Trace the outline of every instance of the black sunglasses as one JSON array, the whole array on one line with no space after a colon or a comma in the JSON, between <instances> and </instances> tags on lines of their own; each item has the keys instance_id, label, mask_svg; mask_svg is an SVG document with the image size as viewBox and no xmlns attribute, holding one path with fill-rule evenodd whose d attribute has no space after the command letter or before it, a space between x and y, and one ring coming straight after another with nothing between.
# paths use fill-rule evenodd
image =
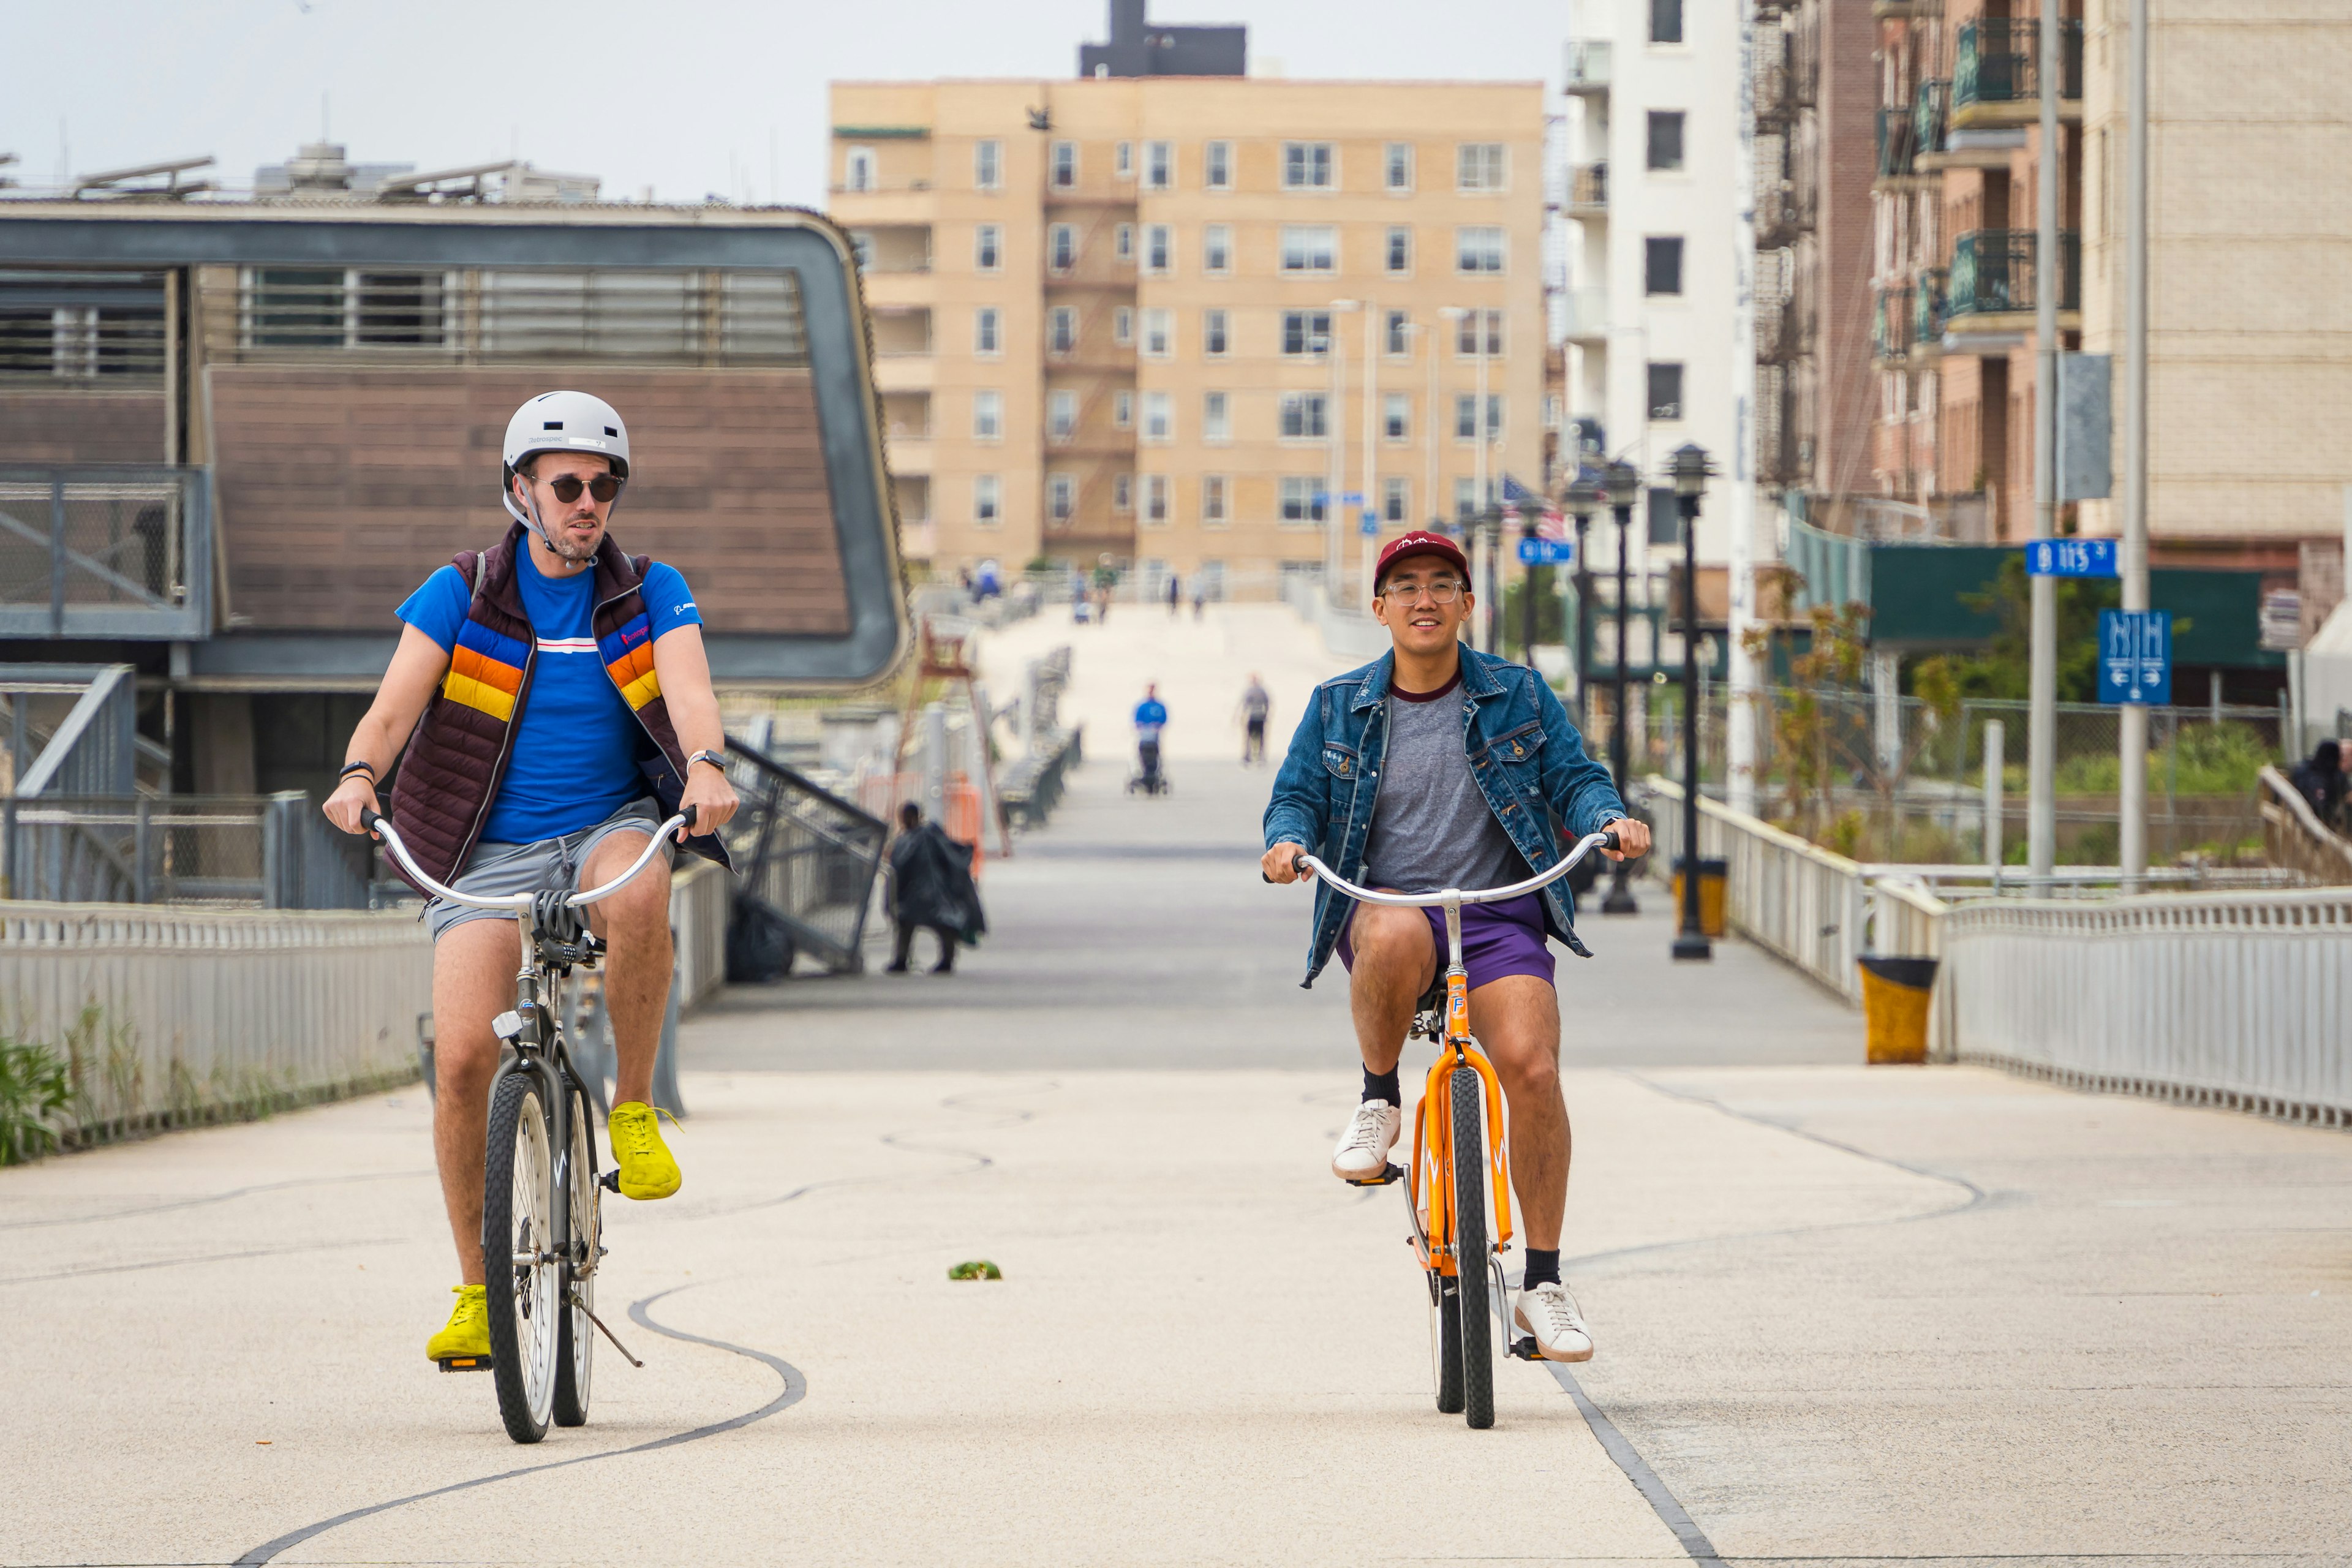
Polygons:
<instances>
[{"instance_id":1,"label":"black sunglasses","mask_svg":"<svg viewBox=\"0 0 2352 1568\"><path fill-rule=\"evenodd\" d=\"M614 500L622 487L622 479L606 473L585 481L575 476L566 475L544 481L559 501L565 504L576 502L584 488L596 503L608 503Z\"/></svg>"}]
</instances>

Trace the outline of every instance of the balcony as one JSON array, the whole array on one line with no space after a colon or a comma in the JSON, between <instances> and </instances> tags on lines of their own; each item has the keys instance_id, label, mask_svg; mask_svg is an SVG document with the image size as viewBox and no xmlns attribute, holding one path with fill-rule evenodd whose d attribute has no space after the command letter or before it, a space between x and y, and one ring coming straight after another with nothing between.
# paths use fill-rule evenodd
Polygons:
<instances>
[{"instance_id":1,"label":"balcony","mask_svg":"<svg viewBox=\"0 0 2352 1568\"><path fill-rule=\"evenodd\" d=\"M1948 310L1948 270L1941 268L1922 269L1911 292L1913 315L1910 357L1915 363L1939 356Z\"/></svg>"},{"instance_id":2,"label":"balcony","mask_svg":"<svg viewBox=\"0 0 2352 1568\"><path fill-rule=\"evenodd\" d=\"M892 309L877 309L871 311L873 351L877 358L890 358L928 356L932 353L931 313L929 308L913 307Z\"/></svg>"},{"instance_id":3,"label":"balcony","mask_svg":"<svg viewBox=\"0 0 2352 1568\"><path fill-rule=\"evenodd\" d=\"M1980 19L1959 28L1952 88L1952 122L1955 127L2005 127L2027 124L2038 118L2041 93L2040 26L2038 16ZM2083 91L2083 25L2080 19L2061 19L2062 77L2060 116L2079 121Z\"/></svg>"},{"instance_id":4,"label":"balcony","mask_svg":"<svg viewBox=\"0 0 2352 1568\"><path fill-rule=\"evenodd\" d=\"M1572 166L1568 172L1564 184L1561 211L1565 216L1580 221L1591 221L1605 218L1608 211L1608 164L1603 161Z\"/></svg>"},{"instance_id":5,"label":"balcony","mask_svg":"<svg viewBox=\"0 0 2352 1568\"><path fill-rule=\"evenodd\" d=\"M1907 188L1925 177L1915 163L1919 143L1915 107L1879 108L1876 118L1876 158L1873 189L1884 191Z\"/></svg>"},{"instance_id":6,"label":"balcony","mask_svg":"<svg viewBox=\"0 0 2352 1568\"><path fill-rule=\"evenodd\" d=\"M1813 182L1809 176L1766 185L1759 190L1755 216L1757 247L1761 250L1780 249L1793 244L1799 236L1814 228L1816 211L1816 195Z\"/></svg>"},{"instance_id":7,"label":"balcony","mask_svg":"<svg viewBox=\"0 0 2352 1568\"><path fill-rule=\"evenodd\" d=\"M2036 233L2027 230L1976 230L1958 236L1948 283L1947 322L1951 331L1979 332L2030 330L2033 325L2042 281ZM2080 261L2078 232L2062 234L2062 275L2056 304L2062 328L2079 328Z\"/></svg>"},{"instance_id":8,"label":"balcony","mask_svg":"<svg viewBox=\"0 0 2352 1568\"><path fill-rule=\"evenodd\" d=\"M0 637L198 640L212 633L213 540L211 475L205 468L79 464L69 468L0 468Z\"/></svg>"},{"instance_id":9,"label":"balcony","mask_svg":"<svg viewBox=\"0 0 2352 1568\"><path fill-rule=\"evenodd\" d=\"M1900 368L1907 365L1914 344L1917 315L1914 300L1915 290L1906 287L1876 290L1873 327L1873 360L1880 368Z\"/></svg>"},{"instance_id":10,"label":"balcony","mask_svg":"<svg viewBox=\"0 0 2352 1568\"><path fill-rule=\"evenodd\" d=\"M1561 296L1565 318L1565 336L1567 340L1588 345L1606 345L1610 329L1610 309L1606 289L1588 286L1567 290Z\"/></svg>"},{"instance_id":11,"label":"balcony","mask_svg":"<svg viewBox=\"0 0 2352 1568\"><path fill-rule=\"evenodd\" d=\"M1612 83L1612 43L1605 40L1570 40L1566 47L1565 91L1570 95L1606 95Z\"/></svg>"}]
</instances>

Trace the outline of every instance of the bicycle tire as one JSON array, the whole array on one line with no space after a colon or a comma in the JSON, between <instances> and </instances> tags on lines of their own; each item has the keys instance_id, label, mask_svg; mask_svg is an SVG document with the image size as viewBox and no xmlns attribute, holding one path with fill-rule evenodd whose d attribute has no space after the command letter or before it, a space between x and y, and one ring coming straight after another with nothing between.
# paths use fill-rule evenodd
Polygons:
<instances>
[{"instance_id":1,"label":"bicycle tire","mask_svg":"<svg viewBox=\"0 0 2352 1568\"><path fill-rule=\"evenodd\" d=\"M562 1265L559 1285L560 1313L552 1408L552 1420L559 1426L580 1426L587 1420L592 1388L595 1330L587 1314L593 1310L599 1216L593 1137L587 1097L579 1087L566 1087L572 1107L570 1151L562 1164L560 1186L567 1193L571 1212L571 1253Z\"/></svg>"},{"instance_id":2,"label":"bicycle tire","mask_svg":"<svg viewBox=\"0 0 2352 1568\"><path fill-rule=\"evenodd\" d=\"M1455 1284L1465 1418L1471 1429L1489 1429L1494 1424L1492 1342L1493 1326L1489 1310L1487 1218L1485 1172L1487 1152L1483 1122L1484 1095L1482 1078L1473 1068L1458 1067L1451 1077L1454 1171L1455 1188Z\"/></svg>"},{"instance_id":3,"label":"bicycle tire","mask_svg":"<svg viewBox=\"0 0 2352 1568\"><path fill-rule=\"evenodd\" d=\"M484 1198L486 1306L498 1404L509 1436L520 1445L543 1439L551 1415L556 1309L558 1264L551 1261L520 1268L513 1261L518 1253L542 1254L554 1204L552 1149L539 1083L534 1074L521 1070L500 1077L493 1093L487 1141Z\"/></svg>"},{"instance_id":4,"label":"bicycle tire","mask_svg":"<svg viewBox=\"0 0 2352 1568\"><path fill-rule=\"evenodd\" d=\"M1429 1276L1435 1299L1434 1306L1438 1338L1438 1373L1436 1405L1440 1414L1455 1415L1464 1413L1463 1364L1457 1295L1451 1279L1433 1271Z\"/></svg>"}]
</instances>

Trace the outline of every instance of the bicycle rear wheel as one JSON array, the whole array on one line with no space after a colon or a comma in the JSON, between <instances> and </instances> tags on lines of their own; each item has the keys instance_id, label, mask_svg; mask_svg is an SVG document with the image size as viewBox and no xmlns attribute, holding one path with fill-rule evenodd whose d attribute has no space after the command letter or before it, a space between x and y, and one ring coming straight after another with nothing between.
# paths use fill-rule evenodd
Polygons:
<instances>
[{"instance_id":1,"label":"bicycle rear wheel","mask_svg":"<svg viewBox=\"0 0 2352 1568\"><path fill-rule=\"evenodd\" d=\"M1488 1151L1483 1124L1484 1093L1481 1075L1466 1065L1456 1068L1451 1078L1454 1173L1455 1185L1454 1240L1456 1310L1464 1414L1470 1428L1484 1429L1493 1426L1492 1322L1488 1304L1488 1229L1485 1170Z\"/></svg>"},{"instance_id":2,"label":"bicycle rear wheel","mask_svg":"<svg viewBox=\"0 0 2352 1568\"><path fill-rule=\"evenodd\" d=\"M494 1090L488 1132L484 1198L484 1221L487 1315L499 1406L508 1433L518 1443L535 1443L545 1436L553 1401L562 1268L551 1246L556 1190L549 1124L537 1077L527 1070L500 1077Z\"/></svg>"},{"instance_id":3,"label":"bicycle rear wheel","mask_svg":"<svg viewBox=\"0 0 2352 1568\"><path fill-rule=\"evenodd\" d=\"M566 1194L570 1208L570 1249L561 1267L559 1327L552 1410L554 1424L564 1426L584 1426L589 1409L595 1331L588 1315L593 1309L594 1276L600 1245L600 1193L596 1184L593 1134L586 1095L579 1088L566 1086L572 1104L570 1145L559 1171L558 1188Z\"/></svg>"}]
</instances>

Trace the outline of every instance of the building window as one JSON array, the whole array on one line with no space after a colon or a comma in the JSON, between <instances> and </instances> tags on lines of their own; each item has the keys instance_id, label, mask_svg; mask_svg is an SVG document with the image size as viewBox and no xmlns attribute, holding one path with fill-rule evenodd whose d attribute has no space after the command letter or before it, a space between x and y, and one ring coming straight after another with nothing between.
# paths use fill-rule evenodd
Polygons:
<instances>
[{"instance_id":1,"label":"building window","mask_svg":"<svg viewBox=\"0 0 2352 1568\"><path fill-rule=\"evenodd\" d=\"M1391 193L1408 193L1412 190L1414 178L1414 150L1412 144L1405 142L1391 142L1385 146L1384 174L1385 188Z\"/></svg>"},{"instance_id":2,"label":"building window","mask_svg":"<svg viewBox=\"0 0 2352 1568\"><path fill-rule=\"evenodd\" d=\"M1220 276L1227 274L1231 267L1231 228L1224 225L1206 226L1203 240L1203 268L1207 274Z\"/></svg>"},{"instance_id":3,"label":"building window","mask_svg":"<svg viewBox=\"0 0 2352 1568\"><path fill-rule=\"evenodd\" d=\"M1332 189L1335 184L1335 154L1332 143L1291 142L1283 143L1283 189Z\"/></svg>"},{"instance_id":4,"label":"building window","mask_svg":"<svg viewBox=\"0 0 2352 1568\"><path fill-rule=\"evenodd\" d=\"M1412 325L1410 313L1402 310L1390 310L1385 313L1384 353L1392 357L1407 357L1411 354Z\"/></svg>"},{"instance_id":5,"label":"building window","mask_svg":"<svg viewBox=\"0 0 2352 1568\"><path fill-rule=\"evenodd\" d=\"M1390 393L1383 395L1383 435L1391 441L1403 441L1410 439L1411 410L1410 394Z\"/></svg>"},{"instance_id":6,"label":"building window","mask_svg":"<svg viewBox=\"0 0 2352 1568\"><path fill-rule=\"evenodd\" d=\"M1047 488L1049 515L1054 521L1066 523L1073 516L1076 489L1074 479L1070 474L1056 472L1049 477Z\"/></svg>"},{"instance_id":7,"label":"building window","mask_svg":"<svg viewBox=\"0 0 2352 1568\"><path fill-rule=\"evenodd\" d=\"M1410 480L1400 478L1388 478L1383 480L1381 505L1381 519L1388 523L1400 524L1409 521L1411 510Z\"/></svg>"},{"instance_id":8,"label":"building window","mask_svg":"<svg viewBox=\"0 0 2352 1568\"><path fill-rule=\"evenodd\" d=\"M1467 226L1457 228L1457 271L1465 274L1501 274L1505 269L1505 231L1498 226Z\"/></svg>"},{"instance_id":9,"label":"building window","mask_svg":"<svg viewBox=\"0 0 2352 1568\"><path fill-rule=\"evenodd\" d=\"M1411 228L1403 226L1391 226L1387 229L1385 247L1385 269L1391 276L1408 275L1411 270Z\"/></svg>"},{"instance_id":10,"label":"building window","mask_svg":"<svg viewBox=\"0 0 2352 1568\"><path fill-rule=\"evenodd\" d=\"M1286 439L1324 440L1328 438L1327 414L1328 397L1320 393L1291 393L1283 395L1280 405L1279 435Z\"/></svg>"},{"instance_id":11,"label":"building window","mask_svg":"<svg viewBox=\"0 0 2352 1568\"><path fill-rule=\"evenodd\" d=\"M996 475L975 475L973 489L973 514L975 522L982 526L992 526L1001 522L1001 480Z\"/></svg>"},{"instance_id":12,"label":"building window","mask_svg":"<svg viewBox=\"0 0 2352 1568\"><path fill-rule=\"evenodd\" d=\"M1652 110L1647 113L1647 168L1652 171L1679 171L1685 167L1685 112L1678 110Z\"/></svg>"},{"instance_id":13,"label":"building window","mask_svg":"<svg viewBox=\"0 0 2352 1568\"><path fill-rule=\"evenodd\" d=\"M1162 359L1169 357L1171 351L1171 312L1166 309L1151 308L1142 311L1142 335L1141 352L1145 357Z\"/></svg>"},{"instance_id":14,"label":"building window","mask_svg":"<svg viewBox=\"0 0 2352 1568\"><path fill-rule=\"evenodd\" d=\"M1330 274L1336 268L1336 228L1329 226L1285 226L1281 231L1281 271L1289 274Z\"/></svg>"},{"instance_id":15,"label":"building window","mask_svg":"<svg viewBox=\"0 0 2352 1568\"><path fill-rule=\"evenodd\" d=\"M1683 292L1683 265L1684 239L1679 237L1645 237L1645 294L1652 296L1680 296Z\"/></svg>"},{"instance_id":16,"label":"building window","mask_svg":"<svg viewBox=\"0 0 2352 1568\"><path fill-rule=\"evenodd\" d=\"M1075 267L1077 256L1077 242L1074 226L1067 224L1055 224L1050 226L1048 234L1048 268L1056 273L1066 273Z\"/></svg>"},{"instance_id":17,"label":"building window","mask_svg":"<svg viewBox=\"0 0 2352 1568\"><path fill-rule=\"evenodd\" d=\"M1127 472L1119 472L1113 477L1112 504L1114 511L1123 514L1131 512L1133 507L1132 486L1132 475Z\"/></svg>"},{"instance_id":18,"label":"building window","mask_svg":"<svg viewBox=\"0 0 2352 1568\"><path fill-rule=\"evenodd\" d=\"M1121 140L1115 144L1114 156L1115 176L1122 180L1131 178L1133 174L1132 142Z\"/></svg>"},{"instance_id":19,"label":"building window","mask_svg":"<svg viewBox=\"0 0 2352 1568\"><path fill-rule=\"evenodd\" d=\"M1002 230L1000 225L979 225L975 230L974 265L977 271L987 273L998 272L1002 264Z\"/></svg>"},{"instance_id":20,"label":"building window","mask_svg":"<svg viewBox=\"0 0 2352 1568\"><path fill-rule=\"evenodd\" d=\"M1293 311L1283 312L1283 354L1289 357L1318 356L1328 352L1331 327L1329 311Z\"/></svg>"},{"instance_id":21,"label":"building window","mask_svg":"<svg viewBox=\"0 0 2352 1568\"><path fill-rule=\"evenodd\" d=\"M1000 312L996 308L982 308L974 313L974 353L979 355L993 357L1001 353Z\"/></svg>"},{"instance_id":22,"label":"building window","mask_svg":"<svg viewBox=\"0 0 2352 1568\"><path fill-rule=\"evenodd\" d=\"M1652 421L1678 421L1684 417L1683 398L1684 366L1681 363L1652 362L1647 366L1648 416Z\"/></svg>"},{"instance_id":23,"label":"building window","mask_svg":"<svg viewBox=\"0 0 2352 1568\"><path fill-rule=\"evenodd\" d=\"M1293 525L1318 524L1324 521L1326 513L1323 493L1323 481L1314 478L1285 477L1280 479L1280 516L1282 523Z\"/></svg>"},{"instance_id":24,"label":"building window","mask_svg":"<svg viewBox=\"0 0 2352 1568\"><path fill-rule=\"evenodd\" d=\"M1676 494L1671 487L1661 486L1649 489L1647 492L1647 542L1654 545L1674 545L1681 543L1681 521Z\"/></svg>"},{"instance_id":25,"label":"building window","mask_svg":"<svg viewBox=\"0 0 2352 1568\"><path fill-rule=\"evenodd\" d=\"M1055 307L1048 314L1047 340L1049 353L1065 356L1075 352L1077 340L1077 312L1072 307Z\"/></svg>"},{"instance_id":26,"label":"building window","mask_svg":"<svg viewBox=\"0 0 2352 1568\"><path fill-rule=\"evenodd\" d=\"M1477 396L1474 394L1459 394L1455 399L1455 438L1474 442L1476 438ZM1501 439L1504 398L1502 395L1489 395L1486 400L1487 426L1486 438L1490 443Z\"/></svg>"},{"instance_id":27,"label":"building window","mask_svg":"<svg viewBox=\"0 0 2352 1568\"><path fill-rule=\"evenodd\" d=\"M1146 184L1148 188L1158 191L1171 190L1173 185L1174 163L1172 143L1160 141L1147 143L1146 161Z\"/></svg>"},{"instance_id":28,"label":"building window","mask_svg":"<svg viewBox=\"0 0 2352 1568\"><path fill-rule=\"evenodd\" d=\"M867 146L852 146L847 150L845 159L844 189L848 192L860 193L875 190L877 185L877 163L875 150Z\"/></svg>"},{"instance_id":29,"label":"building window","mask_svg":"<svg viewBox=\"0 0 2352 1568\"><path fill-rule=\"evenodd\" d=\"M1113 394L1113 420L1116 427L1122 430L1131 428L1133 422L1133 394L1131 390L1120 389Z\"/></svg>"},{"instance_id":30,"label":"building window","mask_svg":"<svg viewBox=\"0 0 2352 1568\"><path fill-rule=\"evenodd\" d=\"M1117 260L1122 263L1132 263L1134 257L1134 230L1132 225L1122 223L1115 226L1115 253Z\"/></svg>"},{"instance_id":31,"label":"building window","mask_svg":"<svg viewBox=\"0 0 2352 1568\"><path fill-rule=\"evenodd\" d=\"M1457 146L1457 191L1465 194L1498 192L1507 188L1507 161L1505 145L1498 143L1462 143Z\"/></svg>"},{"instance_id":32,"label":"building window","mask_svg":"<svg viewBox=\"0 0 2352 1568\"><path fill-rule=\"evenodd\" d=\"M1166 526L1170 519L1171 480L1167 475L1152 474L1144 477L1144 508L1142 520L1145 524L1152 526Z\"/></svg>"},{"instance_id":33,"label":"building window","mask_svg":"<svg viewBox=\"0 0 2352 1568\"><path fill-rule=\"evenodd\" d=\"M1232 185L1232 142L1213 140L1205 145L1204 170L1204 185L1213 190L1230 189Z\"/></svg>"},{"instance_id":34,"label":"building window","mask_svg":"<svg viewBox=\"0 0 2352 1568\"><path fill-rule=\"evenodd\" d=\"M1223 357L1228 352L1228 311L1221 309L1202 311L1203 338L1202 342L1204 357L1213 358Z\"/></svg>"},{"instance_id":35,"label":"building window","mask_svg":"<svg viewBox=\"0 0 2352 1568\"><path fill-rule=\"evenodd\" d=\"M1000 391L982 390L973 394L973 437L976 440L995 441L1003 437L1003 395Z\"/></svg>"},{"instance_id":36,"label":"building window","mask_svg":"<svg viewBox=\"0 0 2352 1568\"><path fill-rule=\"evenodd\" d=\"M1229 523L1228 493L1228 480L1223 475L1206 475L1201 479L1201 521L1205 527L1222 527Z\"/></svg>"},{"instance_id":37,"label":"building window","mask_svg":"<svg viewBox=\"0 0 2352 1568\"><path fill-rule=\"evenodd\" d=\"M1001 182L1002 142L993 139L977 141L974 145L974 187L979 190L991 191L998 189Z\"/></svg>"},{"instance_id":38,"label":"building window","mask_svg":"<svg viewBox=\"0 0 2352 1568\"><path fill-rule=\"evenodd\" d=\"M1065 141L1053 142L1049 154L1049 184L1057 191L1074 188L1077 181L1078 164L1077 145L1074 142Z\"/></svg>"},{"instance_id":39,"label":"building window","mask_svg":"<svg viewBox=\"0 0 2352 1568\"><path fill-rule=\"evenodd\" d=\"M1158 444L1173 440L1173 417L1171 394L1162 390L1144 393L1142 438Z\"/></svg>"},{"instance_id":40,"label":"building window","mask_svg":"<svg viewBox=\"0 0 2352 1568\"><path fill-rule=\"evenodd\" d=\"M1684 0L1650 0L1650 41L1654 43L1682 43L1684 39Z\"/></svg>"},{"instance_id":41,"label":"building window","mask_svg":"<svg viewBox=\"0 0 2352 1568\"><path fill-rule=\"evenodd\" d=\"M1472 357L1481 353L1482 340L1485 353L1489 357L1501 357L1505 353L1504 310L1490 309L1464 310L1457 319L1455 350L1458 356Z\"/></svg>"},{"instance_id":42,"label":"building window","mask_svg":"<svg viewBox=\"0 0 2352 1568\"><path fill-rule=\"evenodd\" d=\"M1048 395L1047 413L1049 437L1057 442L1067 442L1075 435L1077 414L1077 399L1075 392L1067 390L1055 390Z\"/></svg>"},{"instance_id":43,"label":"building window","mask_svg":"<svg viewBox=\"0 0 2352 1568\"><path fill-rule=\"evenodd\" d=\"M1134 340L1134 313L1131 307L1119 306L1115 308L1113 315L1114 339L1116 345L1121 347L1131 347Z\"/></svg>"},{"instance_id":44,"label":"building window","mask_svg":"<svg viewBox=\"0 0 2352 1568\"><path fill-rule=\"evenodd\" d=\"M1167 225L1151 225L1146 228L1145 271L1156 275L1165 275L1172 271L1172 228Z\"/></svg>"},{"instance_id":45,"label":"building window","mask_svg":"<svg viewBox=\"0 0 2352 1568\"><path fill-rule=\"evenodd\" d=\"M1229 394L1220 391L1204 393L1202 414L1202 439L1209 442L1223 442L1231 439Z\"/></svg>"}]
</instances>

